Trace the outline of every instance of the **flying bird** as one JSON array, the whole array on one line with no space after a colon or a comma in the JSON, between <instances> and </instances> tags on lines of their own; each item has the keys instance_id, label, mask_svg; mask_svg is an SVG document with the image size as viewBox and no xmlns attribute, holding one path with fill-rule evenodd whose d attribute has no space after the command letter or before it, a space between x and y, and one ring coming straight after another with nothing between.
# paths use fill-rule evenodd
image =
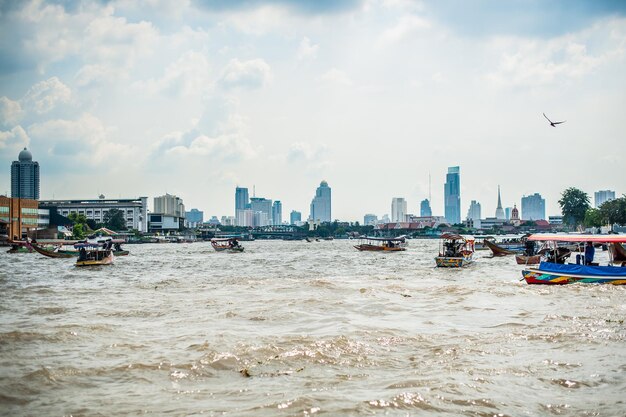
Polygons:
<instances>
[{"instance_id":1,"label":"flying bird","mask_svg":"<svg viewBox=\"0 0 626 417\"><path fill-rule=\"evenodd\" d=\"M552 127L556 127L557 124L560 124L566 122L564 121L552 122L545 114L544 112L543 114L544 116L549 122Z\"/></svg>"}]
</instances>

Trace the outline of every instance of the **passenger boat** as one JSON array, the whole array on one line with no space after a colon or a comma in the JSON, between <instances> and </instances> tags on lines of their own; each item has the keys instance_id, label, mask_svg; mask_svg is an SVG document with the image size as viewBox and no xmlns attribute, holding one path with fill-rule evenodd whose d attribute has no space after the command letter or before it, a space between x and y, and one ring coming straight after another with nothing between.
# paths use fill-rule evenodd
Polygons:
<instances>
[{"instance_id":1,"label":"passenger boat","mask_svg":"<svg viewBox=\"0 0 626 417\"><path fill-rule=\"evenodd\" d=\"M587 265L576 263L565 264L564 259L556 262L541 262L537 268L530 268L522 271L523 278L529 284L536 284L559 285L574 283L591 283L621 285L626 285L626 267L614 265L626 265L620 261L614 262L613 251L609 251L609 266L603 266L592 264ZM615 244L620 245L626 242L626 236L622 235L566 235L544 234L537 234L529 236L528 240L547 242L556 245L560 242L574 243L581 245L587 242L601 244Z\"/></svg>"},{"instance_id":2,"label":"passenger boat","mask_svg":"<svg viewBox=\"0 0 626 417\"><path fill-rule=\"evenodd\" d=\"M127 256L130 251L121 249L121 241L115 240L110 240L105 242L94 242L86 241L77 243L72 247L64 246L62 242L55 245L54 249L49 249L34 243L32 245L35 251L45 256L53 258L70 258L79 256L79 250L81 246L86 244L88 245L101 246L110 241L113 245L112 250L114 256Z\"/></svg>"},{"instance_id":3,"label":"passenger boat","mask_svg":"<svg viewBox=\"0 0 626 417\"><path fill-rule=\"evenodd\" d=\"M394 237L364 237L359 237L359 244L354 246L358 251L385 251L389 252L406 251L406 236Z\"/></svg>"},{"instance_id":4,"label":"passenger boat","mask_svg":"<svg viewBox=\"0 0 626 417\"><path fill-rule=\"evenodd\" d=\"M78 267L108 265L113 263L114 259L113 251L111 249L109 244L104 247L100 245L86 244L81 244L79 250L79 255L75 265Z\"/></svg>"},{"instance_id":5,"label":"passenger boat","mask_svg":"<svg viewBox=\"0 0 626 417\"><path fill-rule=\"evenodd\" d=\"M475 241L474 237L455 234L443 234L441 236L439 256L435 257L437 267L463 267L468 265L473 262L474 245Z\"/></svg>"},{"instance_id":6,"label":"passenger boat","mask_svg":"<svg viewBox=\"0 0 626 417\"><path fill-rule=\"evenodd\" d=\"M222 252L222 251L233 252L244 252L244 247L240 245L237 238L211 238L211 244L215 251Z\"/></svg>"}]
</instances>

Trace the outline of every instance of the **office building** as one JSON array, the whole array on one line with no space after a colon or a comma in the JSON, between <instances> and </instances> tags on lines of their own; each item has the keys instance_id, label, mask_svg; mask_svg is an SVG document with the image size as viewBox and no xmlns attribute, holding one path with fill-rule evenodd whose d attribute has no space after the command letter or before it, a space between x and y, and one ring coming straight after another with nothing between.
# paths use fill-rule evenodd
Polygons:
<instances>
[{"instance_id":1,"label":"office building","mask_svg":"<svg viewBox=\"0 0 626 417\"><path fill-rule=\"evenodd\" d=\"M239 212L250 208L248 188L236 187L235 196L235 211L236 225L244 227L247 226L251 226L251 224L247 224L239 223L239 220L243 220L249 217Z\"/></svg>"},{"instance_id":2,"label":"office building","mask_svg":"<svg viewBox=\"0 0 626 417\"><path fill-rule=\"evenodd\" d=\"M405 199L400 197L396 197L392 199L391 212L392 222L405 222L407 213L407 203Z\"/></svg>"},{"instance_id":3,"label":"office building","mask_svg":"<svg viewBox=\"0 0 626 417\"><path fill-rule=\"evenodd\" d=\"M316 191L316 193L310 205L310 213L309 220L324 222L331 222L331 189L326 181L322 181Z\"/></svg>"},{"instance_id":4,"label":"office building","mask_svg":"<svg viewBox=\"0 0 626 417\"><path fill-rule=\"evenodd\" d=\"M432 215L432 210L430 205L430 201L427 199L425 199L421 201L420 206L420 217L431 217Z\"/></svg>"},{"instance_id":5,"label":"office building","mask_svg":"<svg viewBox=\"0 0 626 417\"><path fill-rule=\"evenodd\" d=\"M378 220L377 216L374 214L365 214L364 219L364 223L362 223L366 226L372 225L376 225Z\"/></svg>"},{"instance_id":6,"label":"office building","mask_svg":"<svg viewBox=\"0 0 626 417\"><path fill-rule=\"evenodd\" d=\"M11 168L11 197L16 198L38 200L40 197L40 187L39 166L38 162L33 161L31 152L25 148L18 154L18 161L13 161Z\"/></svg>"},{"instance_id":7,"label":"office building","mask_svg":"<svg viewBox=\"0 0 626 417\"><path fill-rule=\"evenodd\" d=\"M92 220L98 223L103 223L107 212L111 209L117 209L123 213L127 229L134 229L144 233L148 231L148 214L147 203L148 197L142 197L127 199L106 199L104 195L100 195L98 199L55 200L39 201L39 208L53 209L60 215L67 217L72 213L85 215L88 220Z\"/></svg>"},{"instance_id":8,"label":"office building","mask_svg":"<svg viewBox=\"0 0 626 417\"><path fill-rule=\"evenodd\" d=\"M470 206L468 210L467 217L468 220L480 220L481 216L481 207L480 203L475 200L471 200Z\"/></svg>"},{"instance_id":9,"label":"office building","mask_svg":"<svg viewBox=\"0 0 626 417\"><path fill-rule=\"evenodd\" d=\"M282 205L281 201L277 201L279 200L273 202L272 209L272 224L275 225L281 225L282 223Z\"/></svg>"},{"instance_id":10,"label":"office building","mask_svg":"<svg viewBox=\"0 0 626 417\"><path fill-rule=\"evenodd\" d=\"M610 201L615 199L615 191L607 190L602 190L594 193L595 207L598 208L605 202Z\"/></svg>"},{"instance_id":11,"label":"office building","mask_svg":"<svg viewBox=\"0 0 626 417\"><path fill-rule=\"evenodd\" d=\"M21 240L27 236L35 237L34 231L48 228L49 224L49 210L40 208L38 200L30 199L25 199L11 198L4 196L0 196L0 240L5 241L11 239Z\"/></svg>"},{"instance_id":12,"label":"office building","mask_svg":"<svg viewBox=\"0 0 626 417\"><path fill-rule=\"evenodd\" d=\"M250 200L250 209L254 214L254 220L251 226L255 227L271 225L272 221L272 200L260 197L251 197Z\"/></svg>"},{"instance_id":13,"label":"office building","mask_svg":"<svg viewBox=\"0 0 626 417\"><path fill-rule=\"evenodd\" d=\"M523 196L521 200L521 212L522 220L546 220L545 207L545 201L540 194L536 193L528 196Z\"/></svg>"},{"instance_id":14,"label":"office building","mask_svg":"<svg viewBox=\"0 0 626 417\"><path fill-rule=\"evenodd\" d=\"M199 210L194 208L185 213L185 226L189 228L196 228L201 227L204 221L203 218L203 211L199 211Z\"/></svg>"},{"instance_id":15,"label":"office building","mask_svg":"<svg viewBox=\"0 0 626 417\"><path fill-rule=\"evenodd\" d=\"M459 224L460 222L461 205L460 200L460 169L457 165L456 167L449 167L446 177L446 182L444 185L444 201L445 217L448 222L452 224Z\"/></svg>"},{"instance_id":16,"label":"office building","mask_svg":"<svg viewBox=\"0 0 626 417\"><path fill-rule=\"evenodd\" d=\"M499 220L506 220L506 216L504 211L502 207L500 190L500 186L498 184L498 193L497 206L495 214L495 218Z\"/></svg>"},{"instance_id":17,"label":"office building","mask_svg":"<svg viewBox=\"0 0 626 417\"><path fill-rule=\"evenodd\" d=\"M510 207L506 207L505 209L504 207L505 217L505 218L507 221L511 219L512 212L512 208Z\"/></svg>"},{"instance_id":18,"label":"office building","mask_svg":"<svg viewBox=\"0 0 626 417\"><path fill-rule=\"evenodd\" d=\"M176 196L166 193L164 196L154 197L154 209L149 218L149 226L148 228L150 232L167 232L178 231L184 228L185 220L185 209L182 199Z\"/></svg>"},{"instance_id":19,"label":"office building","mask_svg":"<svg viewBox=\"0 0 626 417\"><path fill-rule=\"evenodd\" d=\"M302 221L302 217L301 212L293 210L292 210L290 214L290 223L291 225L295 225L301 223Z\"/></svg>"}]
</instances>

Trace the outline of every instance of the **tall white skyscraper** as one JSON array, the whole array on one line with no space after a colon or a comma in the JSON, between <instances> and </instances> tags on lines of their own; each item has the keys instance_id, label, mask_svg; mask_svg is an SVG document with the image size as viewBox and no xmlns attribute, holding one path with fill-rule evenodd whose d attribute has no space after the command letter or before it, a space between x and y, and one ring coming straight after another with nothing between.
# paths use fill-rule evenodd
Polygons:
<instances>
[{"instance_id":1,"label":"tall white skyscraper","mask_svg":"<svg viewBox=\"0 0 626 417\"><path fill-rule=\"evenodd\" d=\"M475 200L471 200L470 206L468 210L467 217L467 219L472 220L480 220L481 218L481 207L480 203Z\"/></svg>"},{"instance_id":2,"label":"tall white skyscraper","mask_svg":"<svg viewBox=\"0 0 626 417\"><path fill-rule=\"evenodd\" d=\"M606 201L610 201L615 199L615 191L607 190L602 190L594 193L595 207L598 208Z\"/></svg>"},{"instance_id":3,"label":"tall white skyscraper","mask_svg":"<svg viewBox=\"0 0 626 417\"><path fill-rule=\"evenodd\" d=\"M405 199L400 197L394 197L392 200L391 210L392 222L403 222L406 220L407 208L407 203Z\"/></svg>"},{"instance_id":4,"label":"tall white skyscraper","mask_svg":"<svg viewBox=\"0 0 626 417\"><path fill-rule=\"evenodd\" d=\"M326 181L322 181L316 191L315 197L313 199L310 206L310 214L309 219L311 220L325 222L331 222L331 189Z\"/></svg>"}]
</instances>

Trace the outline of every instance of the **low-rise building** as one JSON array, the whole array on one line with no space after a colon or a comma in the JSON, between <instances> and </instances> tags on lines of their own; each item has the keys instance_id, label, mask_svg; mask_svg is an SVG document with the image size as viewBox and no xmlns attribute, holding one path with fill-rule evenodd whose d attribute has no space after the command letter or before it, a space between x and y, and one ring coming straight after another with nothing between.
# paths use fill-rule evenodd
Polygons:
<instances>
[{"instance_id":1,"label":"low-rise building","mask_svg":"<svg viewBox=\"0 0 626 417\"><path fill-rule=\"evenodd\" d=\"M4 196L0 196L0 237L3 239L11 239L20 240L28 236L34 237L34 231L47 228L49 225L49 211L45 209L40 209L38 201L33 199L11 198Z\"/></svg>"}]
</instances>

